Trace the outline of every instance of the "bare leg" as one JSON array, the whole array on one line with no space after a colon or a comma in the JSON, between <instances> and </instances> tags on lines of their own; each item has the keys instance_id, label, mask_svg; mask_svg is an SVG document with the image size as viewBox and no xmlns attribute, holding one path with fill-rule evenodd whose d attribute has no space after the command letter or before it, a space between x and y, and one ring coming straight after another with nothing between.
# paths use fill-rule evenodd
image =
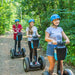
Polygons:
<instances>
[{"instance_id":1,"label":"bare leg","mask_svg":"<svg viewBox=\"0 0 75 75\"><path fill-rule=\"evenodd\" d=\"M49 69L50 75L52 75L54 68L55 64L55 60L53 56L48 56L48 59L50 64Z\"/></svg>"},{"instance_id":2,"label":"bare leg","mask_svg":"<svg viewBox=\"0 0 75 75\"><path fill-rule=\"evenodd\" d=\"M60 65L61 75L63 75L63 61L62 59Z\"/></svg>"}]
</instances>

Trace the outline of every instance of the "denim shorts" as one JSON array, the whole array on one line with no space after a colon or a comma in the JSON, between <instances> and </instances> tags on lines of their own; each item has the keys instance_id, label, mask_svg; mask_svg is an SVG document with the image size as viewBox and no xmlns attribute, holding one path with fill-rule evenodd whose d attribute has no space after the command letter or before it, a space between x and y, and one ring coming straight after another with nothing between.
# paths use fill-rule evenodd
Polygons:
<instances>
[{"instance_id":1,"label":"denim shorts","mask_svg":"<svg viewBox=\"0 0 75 75\"><path fill-rule=\"evenodd\" d=\"M47 46L46 55L49 56L54 56L54 48L58 45L48 44Z\"/></svg>"}]
</instances>

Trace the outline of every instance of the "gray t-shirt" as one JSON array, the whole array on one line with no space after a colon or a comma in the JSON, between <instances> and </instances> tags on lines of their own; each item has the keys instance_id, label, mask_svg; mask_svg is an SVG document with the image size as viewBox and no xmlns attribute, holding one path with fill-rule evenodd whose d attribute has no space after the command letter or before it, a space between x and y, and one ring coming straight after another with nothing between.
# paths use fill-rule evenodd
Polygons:
<instances>
[{"instance_id":1,"label":"gray t-shirt","mask_svg":"<svg viewBox=\"0 0 75 75\"><path fill-rule=\"evenodd\" d=\"M36 31L37 33L37 29L34 25L32 28L33 32L32 36ZM28 36L28 41L31 41L33 39L29 37ZM28 28L27 26L26 31L29 31L29 27Z\"/></svg>"},{"instance_id":2,"label":"gray t-shirt","mask_svg":"<svg viewBox=\"0 0 75 75\"><path fill-rule=\"evenodd\" d=\"M54 28L50 26L50 27L47 28L46 31L47 32L50 34L50 38L51 38L57 41L62 41L62 33L63 29L60 27ZM51 42L48 42L48 44L51 44Z\"/></svg>"}]
</instances>

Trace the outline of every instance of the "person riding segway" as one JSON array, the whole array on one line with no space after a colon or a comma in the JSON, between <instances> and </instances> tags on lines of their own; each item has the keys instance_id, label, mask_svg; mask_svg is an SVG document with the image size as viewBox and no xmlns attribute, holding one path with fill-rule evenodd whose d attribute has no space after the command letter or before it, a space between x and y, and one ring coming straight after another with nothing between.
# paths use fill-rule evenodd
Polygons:
<instances>
[{"instance_id":1,"label":"person riding segway","mask_svg":"<svg viewBox=\"0 0 75 75\"><path fill-rule=\"evenodd\" d=\"M22 31L22 26L23 25L19 24L19 19L16 19L15 22L16 24L13 25L14 37L15 44L14 49L11 49L10 52L11 58L22 56L24 57L25 55L25 50L26 52L25 48L22 48L21 50L21 46L22 34L21 29ZM18 51L16 51L17 45L18 42Z\"/></svg>"},{"instance_id":2,"label":"person riding segway","mask_svg":"<svg viewBox=\"0 0 75 75\"><path fill-rule=\"evenodd\" d=\"M23 61L23 66L25 71L28 72L29 70L33 70L44 69L45 67L45 61L44 57L40 55L38 58L38 61L37 58L37 49L39 45L39 38L37 37L41 37L40 36L37 31L37 29L34 25L34 21L35 23L34 19L30 19L29 22L29 26L26 30L28 38L28 43L30 51L30 61L28 57L25 57ZM34 60L33 62L32 58L33 56Z\"/></svg>"},{"instance_id":3,"label":"person riding segway","mask_svg":"<svg viewBox=\"0 0 75 75\"><path fill-rule=\"evenodd\" d=\"M61 27L59 27L60 20L60 16L57 14L53 14L50 19L52 23L52 25L46 29L45 36L45 41L47 41L48 42L46 54L48 56L49 64L50 62L49 70L47 71L50 71L45 74L43 72L43 75L47 75L46 74L48 75L48 73L51 75L53 74L53 72L55 64L54 51L54 50L57 45L57 41L62 41L62 37L66 40L66 44L70 43L69 39L66 35ZM63 60L61 60L60 63L60 69L61 75L63 75ZM61 51L61 50L60 49L60 51Z\"/></svg>"}]
</instances>

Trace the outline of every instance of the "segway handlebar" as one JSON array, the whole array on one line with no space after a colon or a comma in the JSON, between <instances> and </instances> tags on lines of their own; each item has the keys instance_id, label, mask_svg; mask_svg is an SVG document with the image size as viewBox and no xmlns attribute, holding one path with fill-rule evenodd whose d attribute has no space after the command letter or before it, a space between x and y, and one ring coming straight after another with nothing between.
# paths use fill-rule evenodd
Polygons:
<instances>
[{"instance_id":1,"label":"segway handlebar","mask_svg":"<svg viewBox=\"0 0 75 75\"><path fill-rule=\"evenodd\" d=\"M61 45L59 46L65 45L66 41L57 41L57 45Z\"/></svg>"},{"instance_id":2,"label":"segway handlebar","mask_svg":"<svg viewBox=\"0 0 75 75\"><path fill-rule=\"evenodd\" d=\"M38 35L32 35L32 38L38 38Z\"/></svg>"}]
</instances>

